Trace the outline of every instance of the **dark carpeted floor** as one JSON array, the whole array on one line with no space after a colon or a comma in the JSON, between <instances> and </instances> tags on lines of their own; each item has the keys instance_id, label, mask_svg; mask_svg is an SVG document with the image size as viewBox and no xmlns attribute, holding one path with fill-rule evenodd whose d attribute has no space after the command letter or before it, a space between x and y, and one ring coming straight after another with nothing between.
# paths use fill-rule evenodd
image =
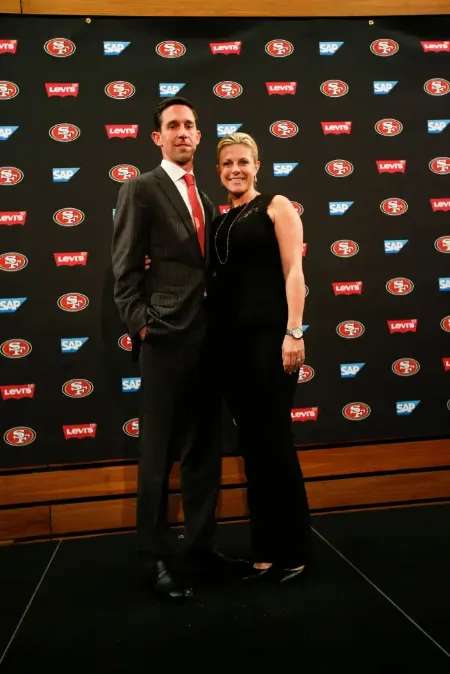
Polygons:
<instances>
[{"instance_id":1,"label":"dark carpeted floor","mask_svg":"<svg viewBox=\"0 0 450 674\"><path fill-rule=\"evenodd\" d=\"M137 571L132 534L0 548L0 674L90 672L97 674L153 672L178 672L182 666L197 670L245 672L257 667L265 671L277 666L280 672L335 673L339 670L364 674L417 673L437 674L450 672L450 584L447 577L450 566L450 506L444 505L314 517L315 568L295 584L280 587L248 588L239 583L212 582L195 588L195 598L186 606L159 605L147 592ZM247 524L219 526L219 539L223 550L243 554L247 546Z\"/></svg>"}]
</instances>

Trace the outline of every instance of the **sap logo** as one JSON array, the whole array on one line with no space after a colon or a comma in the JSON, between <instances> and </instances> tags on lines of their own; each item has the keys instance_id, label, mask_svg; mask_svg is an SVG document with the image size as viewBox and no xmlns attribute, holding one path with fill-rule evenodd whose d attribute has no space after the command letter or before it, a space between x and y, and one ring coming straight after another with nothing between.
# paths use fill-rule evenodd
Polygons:
<instances>
[{"instance_id":1,"label":"sap logo","mask_svg":"<svg viewBox=\"0 0 450 674\"><path fill-rule=\"evenodd\" d=\"M217 137L224 137L228 135L236 132L242 125L243 124L217 124Z\"/></svg>"},{"instance_id":2,"label":"sap logo","mask_svg":"<svg viewBox=\"0 0 450 674\"><path fill-rule=\"evenodd\" d=\"M353 200L348 202L329 202L329 214L334 216L338 215L342 215L346 213L349 208L354 204Z\"/></svg>"},{"instance_id":3,"label":"sap logo","mask_svg":"<svg viewBox=\"0 0 450 674\"><path fill-rule=\"evenodd\" d=\"M78 338L69 338L61 339L61 353L73 353L78 351L85 343L88 339L88 337L82 337Z\"/></svg>"},{"instance_id":4,"label":"sap logo","mask_svg":"<svg viewBox=\"0 0 450 674\"><path fill-rule=\"evenodd\" d=\"M104 41L104 55L118 55L122 53L130 44L130 42L110 42Z\"/></svg>"},{"instance_id":5,"label":"sap logo","mask_svg":"<svg viewBox=\"0 0 450 674\"><path fill-rule=\"evenodd\" d=\"M13 313L25 302L27 298L4 298L0 300L0 313Z\"/></svg>"},{"instance_id":6,"label":"sap logo","mask_svg":"<svg viewBox=\"0 0 450 674\"><path fill-rule=\"evenodd\" d=\"M429 133L433 134L442 133L443 130L447 127L450 122L450 120L447 120L443 119L441 120L427 120L428 132Z\"/></svg>"},{"instance_id":7,"label":"sap logo","mask_svg":"<svg viewBox=\"0 0 450 674\"><path fill-rule=\"evenodd\" d=\"M374 81L373 84L374 94L381 95L389 94L399 81Z\"/></svg>"},{"instance_id":8,"label":"sap logo","mask_svg":"<svg viewBox=\"0 0 450 674\"><path fill-rule=\"evenodd\" d=\"M347 378L354 377L358 374L365 364L366 363L353 363L349 364L340 364L340 374L341 378Z\"/></svg>"},{"instance_id":9,"label":"sap logo","mask_svg":"<svg viewBox=\"0 0 450 674\"><path fill-rule=\"evenodd\" d=\"M384 252L387 254L394 254L399 253L402 248L407 244L408 240L384 240Z\"/></svg>"},{"instance_id":10,"label":"sap logo","mask_svg":"<svg viewBox=\"0 0 450 674\"><path fill-rule=\"evenodd\" d=\"M450 277L443 277L439 278L439 290L442 291L450 291Z\"/></svg>"},{"instance_id":11,"label":"sap logo","mask_svg":"<svg viewBox=\"0 0 450 674\"><path fill-rule=\"evenodd\" d=\"M396 415L408 415L412 413L416 408L420 402L420 399L415 401L400 401L396 402Z\"/></svg>"},{"instance_id":12,"label":"sap logo","mask_svg":"<svg viewBox=\"0 0 450 674\"><path fill-rule=\"evenodd\" d=\"M290 174L298 165L298 163L274 163L273 165L274 177L286 176Z\"/></svg>"},{"instance_id":13,"label":"sap logo","mask_svg":"<svg viewBox=\"0 0 450 674\"><path fill-rule=\"evenodd\" d=\"M159 83L159 93L160 97L172 97L178 94L178 93L185 85L185 83Z\"/></svg>"},{"instance_id":14,"label":"sap logo","mask_svg":"<svg viewBox=\"0 0 450 674\"><path fill-rule=\"evenodd\" d=\"M4 141L8 139L19 127L17 126L0 126L0 140Z\"/></svg>"},{"instance_id":15,"label":"sap logo","mask_svg":"<svg viewBox=\"0 0 450 674\"><path fill-rule=\"evenodd\" d=\"M122 391L125 392L134 392L139 390L141 384L141 380L140 376L135 378L122 378Z\"/></svg>"},{"instance_id":16,"label":"sap logo","mask_svg":"<svg viewBox=\"0 0 450 674\"><path fill-rule=\"evenodd\" d=\"M330 56L335 54L344 43L345 42L319 42L319 47L320 55Z\"/></svg>"},{"instance_id":17,"label":"sap logo","mask_svg":"<svg viewBox=\"0 0 450 674\"><path fill-rule=\"evenodd\" d=\"M67 182L79 171L79 167L77 168L56 168L52 169L53 182Z\"/></svg>"}]
</instances>

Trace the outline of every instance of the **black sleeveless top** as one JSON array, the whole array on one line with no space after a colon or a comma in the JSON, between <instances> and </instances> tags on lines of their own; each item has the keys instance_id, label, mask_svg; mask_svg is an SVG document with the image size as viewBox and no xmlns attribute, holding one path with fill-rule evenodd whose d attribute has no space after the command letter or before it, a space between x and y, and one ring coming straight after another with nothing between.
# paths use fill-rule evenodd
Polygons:
<instances>
[{"instance_id":1,"label":"black sleeveless top","mask_svg":"<svg viewBox=\"0 0 450 674\"><path fill-rule=\"evenodd\" d=\"M279 248L274 228L274 224L267 213L267 209L273 198L274 194L260 194L245 205L233 208L226 214L215 219L211 228L211 269L211 284L208 291L211 316L216 326L227 328L248 328L266 326L286 327L288 312L284 279Z\"/></svg>"}]
</instances>

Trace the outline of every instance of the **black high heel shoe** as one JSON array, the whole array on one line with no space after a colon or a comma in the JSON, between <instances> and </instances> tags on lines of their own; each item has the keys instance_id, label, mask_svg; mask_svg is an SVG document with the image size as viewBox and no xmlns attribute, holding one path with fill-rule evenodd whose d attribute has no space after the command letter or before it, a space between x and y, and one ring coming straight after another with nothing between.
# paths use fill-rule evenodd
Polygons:
<instances>
[{"instance_id":1,"label":"black high heel shoe","mask_svg":"<svg viewBox=\"0 0 450 674\"><path fill-rule=\"evenodd\" d=\"M279 584L293 581L299 578L299 576L305 572L306 566L304 565L296 569L285 569L273 563L271 566L265 569L258 569L253 566L251 566L248 573L242 578L245 582L254 583L270 583Z\"/></svg>"}]
</instances>

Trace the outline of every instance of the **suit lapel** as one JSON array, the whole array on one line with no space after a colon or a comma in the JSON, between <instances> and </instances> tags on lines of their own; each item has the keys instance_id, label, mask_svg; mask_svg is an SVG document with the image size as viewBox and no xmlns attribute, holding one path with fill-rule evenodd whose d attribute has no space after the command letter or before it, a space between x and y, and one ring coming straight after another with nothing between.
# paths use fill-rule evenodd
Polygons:
<instances>
[{"instance_id":1,"label":"suit lapel","mask_svg":"<svg viewBox=\"0 0 450 674\"><path fill-rule=\"evenodd\" d=\"M211 204L202 191L199 189L199 193L202 203L205 215L205 266L208 266L209 262L210 252L210 237L212 218L213 214Z\"/></svg>"},{"instance_id":2,"label":"suit lapel","mask_svg":"<svg viewBox=\"0 0 450 674\"><path fill-rule=\"evenodd\" d=\"M158 167L155 171L155 175L158 179L162 190L166 195L172 205L178 213L182 222L191 236L194 232L196 234L194 225L190 214L182 197L181 196L179 191L172 180L164 170L162 167Z\"/></svg>"}]
</instances>

